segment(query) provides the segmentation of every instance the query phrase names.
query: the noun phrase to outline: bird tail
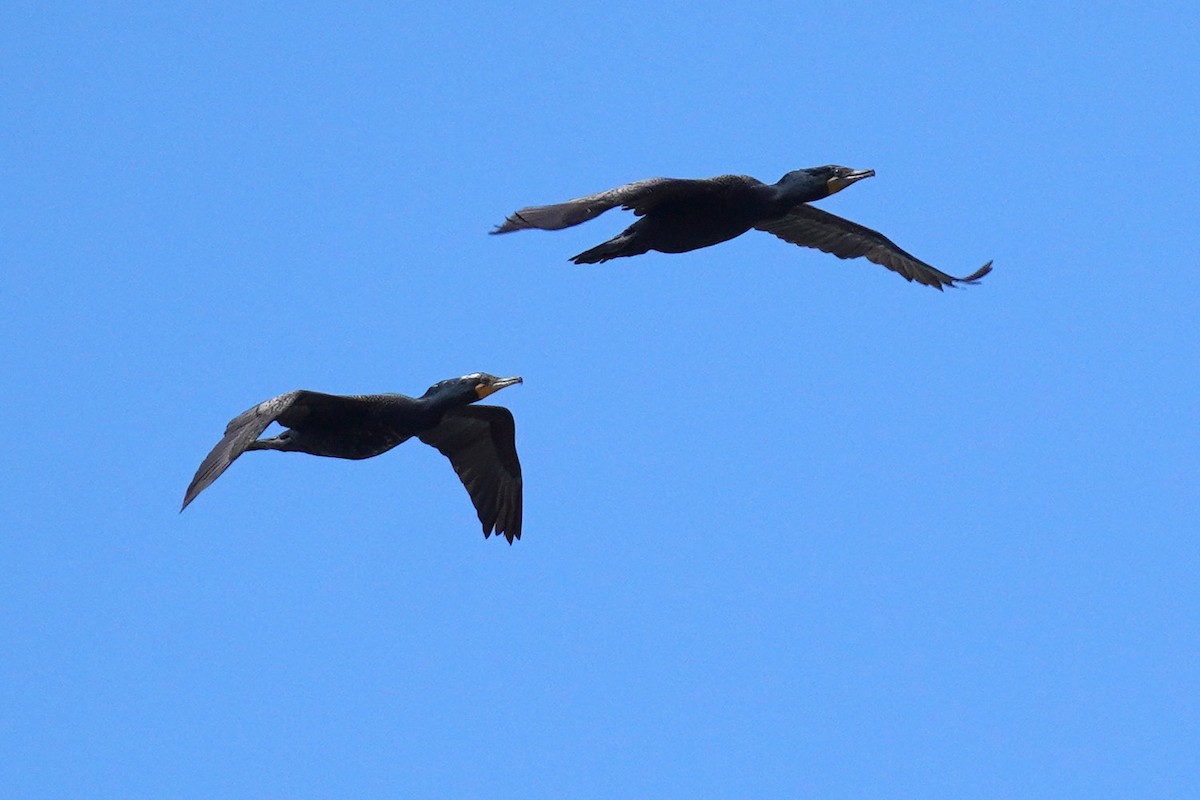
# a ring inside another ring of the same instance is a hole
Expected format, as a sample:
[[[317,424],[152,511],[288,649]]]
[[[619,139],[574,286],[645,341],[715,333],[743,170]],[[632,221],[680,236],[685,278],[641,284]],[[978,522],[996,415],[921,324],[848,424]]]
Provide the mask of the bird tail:
[[[651,248],[635,244],[632,236],[627,231],[599,245],[574,256],[571,261],[576,264],[585,264],[602,263],[615,258],[633,256],[647,252]]]

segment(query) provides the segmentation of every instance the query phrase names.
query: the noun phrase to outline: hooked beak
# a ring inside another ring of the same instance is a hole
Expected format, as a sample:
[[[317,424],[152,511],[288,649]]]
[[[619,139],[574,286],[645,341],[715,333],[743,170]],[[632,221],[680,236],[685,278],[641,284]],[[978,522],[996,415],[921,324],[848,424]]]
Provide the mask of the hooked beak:
[[[872,169],[853,171],[844,176],[837,176],[830,178],[827,182],[827,187],[830,193],[835,193],[860,180],[874,176],[876,172]]]
[[[489,384],[480,383],[475,388],[478,398],[483,399],[492,394],[502,389],[512,385],[523,383],[523,378],[519,377],[512,377],[499,379]]]

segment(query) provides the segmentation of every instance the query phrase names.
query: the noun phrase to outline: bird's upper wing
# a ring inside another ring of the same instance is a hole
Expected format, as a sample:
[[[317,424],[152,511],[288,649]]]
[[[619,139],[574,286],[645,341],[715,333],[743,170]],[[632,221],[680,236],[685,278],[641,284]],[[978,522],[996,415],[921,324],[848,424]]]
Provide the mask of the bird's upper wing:
[[[505,536],[510,544],[521,536],[522,512],[522,476],[515,443],[515,424],[511,413],[504,407],[481,405],[470,405],[447,411],[439,425],[432,430],[419,434],[420,440],[434,447],[447,457],[467,490],[475,507],[486,537],[494,531]]]
[[[760,223],[755,227],[798,245],[815,248],[844,259],[863,257],[898,273],[907,279],[939,289],[957,283],[974,283],[991,271],[991,261],[964,279],[951,276],[919,260],[876,231],[807,204],[799,204],[782,217]]]
[[[229,422],[223,438],[204,459],[187,489],[181,511],[202,491],[214,482],[272,422],[289,412],[300,398],[309,393],[301,389],[283,394],[260,403],[239,415]]]
[[[496,227],[491,233],[496,234],[531,228],[557,230],[577,225],[617,206],[632,210],[640,216],[656,205],[690,190],[713,188],[712,180],[664,178],[660,177],[642,180],[617,187],[609,190],[551,205],[526,207],[509,216],[504,223]]]

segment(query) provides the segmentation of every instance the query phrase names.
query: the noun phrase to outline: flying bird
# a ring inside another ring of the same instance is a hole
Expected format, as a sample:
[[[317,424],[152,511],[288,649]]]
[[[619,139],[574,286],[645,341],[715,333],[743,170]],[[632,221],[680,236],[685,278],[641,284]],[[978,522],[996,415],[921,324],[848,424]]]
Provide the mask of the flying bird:
[[[952,276],[912,256],[879,232],[808,205],[875,174],[873,170],[855,170],[842,166],[831,165],[791,171],[771,186],[745,175],[724,175],[706,179],[650,178],[557,204],[522,208],[491,232],[497,234],[532,228],[557,230],[581,224],[619,205],[642,218],[615,237],[570,259],[577,264],[601,263],[611,259],[638,255],[653,250],[668,253],[687,252],[736,238],[752,228],[765,231],[797,245],[816,248],[843,259],[862,257],[896,272],[908,280],[941,289],[956,283],[975,283],[991,270],[991,261],[964,279]]]
[[[521,537],[522,513],[522,474],[516,450],[514,416],[504,407],[472,404],[503,388],[523,382],[521,377],[499,378],[482,372],[434,383],[419,399],[400,394],[334,395],[304,390],[291,391],[258,404],[229,421],[223,438],[203,460],[185,494],[181,512],[246,450],[277,450],[348,459],[364,459],[379,455],[415,436],[445,454],[469,494],[487,538],[493,531],[511,542]],[[274,421],[288,428],[273,438],[257,438]]]

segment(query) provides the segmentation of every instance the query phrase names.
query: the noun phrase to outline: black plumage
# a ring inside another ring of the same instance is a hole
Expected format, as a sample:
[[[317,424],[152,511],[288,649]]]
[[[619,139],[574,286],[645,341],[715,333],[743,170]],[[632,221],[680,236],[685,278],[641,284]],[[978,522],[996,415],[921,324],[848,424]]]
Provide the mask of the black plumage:
[[[952,276],[912,256],[878,232],[807,204],[830,195],[857,181],[874,175],[874,171],[832,165],[792,171],[771,186],[746,175],[725,175],[707,179],[650,178],[554,205],[526,207],[516,212],[491,232],[497,234],[532,228],[556,230],[580,224],[618,206],[631,211],[642,218],[614,238],[571,258],[575,264],[598,263],[655,250],[668,253],[686,252],[733,239],[751,229],[763,230],[797,245],[815,248],[844,259],[864,257],[907,278],[941,290],[943,286],[975,282],[991,271],[991,261],[964,279]]]
[[[515,424],[511,413],[503,407],[472,404],[502,388],[522,382],[522,378],[498,378],[481,372],[437,383],[418,399],[399,394],[342,396],[297,389],[258,404],[230,421],[223,438],[202,462],[186,492],[181,510],[216,479],[246,450],[280,450],[347,459],[366,459],[383,453],[415,436],[447,456],[470,496],[487,537],[493,532],[504,535],[510,544],[521,536],[522,512],[522,476],[515,443]],[[276,437],[257,439],[273,421],[288,428]]]

